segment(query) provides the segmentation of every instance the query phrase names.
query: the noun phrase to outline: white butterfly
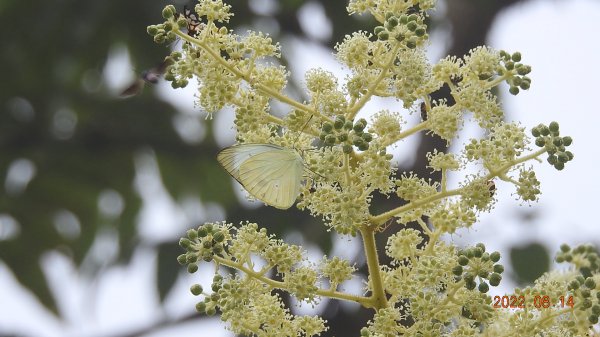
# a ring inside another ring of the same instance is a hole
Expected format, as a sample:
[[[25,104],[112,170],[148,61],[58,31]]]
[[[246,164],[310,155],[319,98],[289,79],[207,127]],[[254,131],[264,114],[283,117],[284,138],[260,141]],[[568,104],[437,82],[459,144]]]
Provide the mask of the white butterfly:
[[[304,161],[297,151],[271,144],[242,144],[225,148],[218,153],[217,160],[251,195],[269,205],[281,209],[287,209],[291,207],[298,197],[305,168]]]

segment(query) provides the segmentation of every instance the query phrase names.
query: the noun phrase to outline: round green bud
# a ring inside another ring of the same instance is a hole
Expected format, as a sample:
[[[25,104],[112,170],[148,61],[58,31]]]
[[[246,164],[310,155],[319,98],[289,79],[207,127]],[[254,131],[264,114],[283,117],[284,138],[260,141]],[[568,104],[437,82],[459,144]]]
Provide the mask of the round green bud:
[[[484,282],[479,284],[478,289],[481,293],[487,293],[489,290],[489,285],[486,283]]]
[[[185,17],[181,17],[177,20],[177,24],[180,29],[184,29],[187,28],[188,24],[187,19],[183,18]]]
[[[512,84],[515,86],[519,86],[521,83],[521,79],[520,77],[516,77],[512,79]]]
[[[338,135],[337,138],[339,142],[345,142],[348,138],[348,134],[346,133],[342,133]]]
[[[509,91],[512,95],[516,95],[518,94],[520,90],[519,87],[515,86],[511,86],[509,89]]]
[[[558,147],[562,146],[563,144],[562,138],[558,137],[556,137],[552,139],[553,146],[554,145]]]
[[[588,321],[592,324],[594,324],[598,323],[599,319],[598,315],[591,315],[588,317]]]
[[[472,280],[470,281],[466,281],[465,279],[465,285],[466,289],[471,290],[476,289],[474,288],[478,285],[473,281]]]
[[[575,280],[574,280],[570,282],[569,283],[567,287],[568,290],[576,290],[580,287],[580,283]]]
[[[556,156],[554,155],[550,155],[549,157],[548,155],[547,162],[552,165],[556,164],[558,160]]]
[[[398,17],[392,16],[386,21],[386,26],[392,28],[396,27],[399,23]]]
[[[322,126],[322,130],[327,133],[331,132],[333,128],[333,125],[331,123],[327,122],[325,122]]]
[[[369,144],[367,143],[361,143],[361,144],[357,146],[360,151],[365,151],[369,149]]]
[[[198,238],[198,234],[197,230],[193,229],[189,229],[187,232],[187,237],[191,240],[196,240]]]
[[[473,258],[475,256],[474,252],[472,248],[469,248],[465,250],[465,256],[469,258]]]
[[[215,255],[216,254],[220,255],[223,251],[224,249],[222,245],[216,245],[212,247],[212,251]]]
[[[582,309],[586,309],[591,308],[593,304],[591,300],[589,298],[585,298],[581,303],[581,307]]]
[[[220,299],[220,295],[216,292],[215,292],[210,295],[210,299],[212,302],[216,302]]]
[[[569,161],[569,157],[566,153],[562,152],[560,153],[558,153],[557,158],[559,163],[565,163]]]
[[[176,12],[176,10],[174,6],[172,5],[167,5],[162,11],[162,17],[165,19],[169,19],[174,16],[174,15]]]
[[[408,20],[409,22],[413,21],[416,21],[418,18],[419,17],[415,14],[411,14],[408,16]]]
[[[365,327],[361,328],[360,332],[360,336],[363,337],[370,337],[370,335],[371,335],[369,330]]]
[[[425,35],[426,31],[424,28],[419,28],[415,30],[415,35],[419,37],[423,37]]]
[[[517,69],[517,73],[520,75],[526,75],[530,73],[531,71],[531,67],[528,65],[523,65]]]
[[[510,61],[509,61],[505,63],[505,68],[508,70],[513,70],[514,68],[514,63]]]
[[[537,138],[538,137],[541,135],[540,131],[537,127],[533,127],[535,128],[532,128],[531,132],[533,136]]]
[[[582,297],[585,298],[589,298],[591,297],[591,293],[589,289],[581,289],[580,292]]]
[[[193,295],[196,296],[200,295],[203,291],[203,289],[201,285],[199,284],[195,284],[191,286],[190,290]]]
[[[559,170],[559,171],[564,169],[564,163],[558,162],[554,164],[555,169]]]
[[[212,248],[213,244],[213,242],[208,240],[204,240],[203,242],[202,240],[202,244],[203,248],[208,249]]]
[[[562,141],[564,146],[568,146],[572,144],[572,138],[570,136],[566,136],[562,138]]]
[[[378,40],[385,41],[389,40],[389,33],[388,31],[384,31],[377,34],[377,36]]]
[[[516,62],[520,62],[521,60],[521,54],[520,52],[516,52],[512,54],[512,61]]]
[[[546,144],[546,140],[544,138],[540,137],[538,137],[537,139],[536,137],[535,144],[539,147],[544,147]]]
[[[475,277],[472,273],[468,272],[466,273],[465,273],[463,277],[466,282],[474,282]]]
[[[394,16],[394,13],[390,11],[388,12],[386,12],[385,15],[385,20],[389,20],[390,18]]]
[[[405,35],[401,33],[397,33],[399,34],[396,34],[394,38],[399,42],[403,41],[405,39]]]
[[[360,136],[364,139],[363,140],[367,142],[371,142],[373,138],[373,136],[369,133],[365,133]]]
[[[329,134],[325,137],[324,144],[327,146],[331,146],[335,144],[336,138],[334,135],[330,134]]]
[[[344,129],[348,130],[352,130],[353,126],[353,123],[350,121],[346,121],[344,124]]]
[[[355,125],[354,123],[353,130],[356,132],[362,132],[366,126],[366,124],[364,124],[359,121]]]
[[[499,252],[495,251],[490,254],[490,257],[491,261],[496,262],[500,261],[501,255]]]
[[[323,142],[328,134],[329,133],[327,133],[323,131],[324,132],[321,132],[319,136],[320,140],[323,140]]]
[[[186,249],[190,247],[192,243],[189,239],[185,238],[181,238],[179,241],[179,246],[185,249]]]
[[[565,151],[565,152],[569,158],[569,161],[573,160],[574,156],[572,152],[570,151]]]
[[[408,21],[408,16],[403,14],[403,15],[400,16],[399,21],[400,24],[406,24]]]
[[[198,302],[195,307],[197,312],[201,313],[205,313],[206,309],[206,303],[202,302]]]
[[[482,243],[478,243],[474,246],[476,247],[480,249],[481,249],[482,252],[485,252],[486,249],[484,244]]]
[[[564,261],[564,256],[562,255],[557,255],[555,259],[556,262],[559,263],[563,263]]]
[[[550,130],[547,126],[543,125],[542,125],[540,130],[542,135],[545,136],[551,135],[550,134]]]
[[[188,264],[197,262],[198,258],[199,257],[195,254],[191,253],[187,254],[186,255],[186,261]]]
[[[159,44],[163,44],[165,42],[166,38],[165,34],[164,36],[164,30],[161,34],[161,32],[158,32],[156,35],[155,34],[153,39],[155,43]]]
[[[530,83],[528,82],[523,81],[523,82],[519,84],[519,88],[521,88],[523,90],[528,90],[530,87]]]
[[[413,38],[409,39],[406,43],[407,48],[411,49],[415,49],[417,45],[416,42],[417,41]]]
[[[360,144],[364,144],[365,142],[361,137],[355,136],[354,136],[352,141],[353,145],[358,146],[360,146]]]
[[[198,269],[199,268],[197,264],[189,264],[187,268],[187,271],[190,273],[195,273]]]
[[[211,252],[207,251],[203,254],[202,259],[203,261],[208,262],[212,261],[213,255]]]
[[[584,284],[587,288],[591,289],[595,289],[596,285],[596,284],[593,278],[589,277],[585,280]]]
[[[345,154],[349,154],[352,153],[353,148],[352,147],[352,146],[348,144],[344,144],[342,147],[343,151]]]
[[[147,33],[152,36],[156,35],[158,32],[158,27],[155,25],[151,25],[147,27]]]
[[[560,131],[559,130],[559,124],[555,121],[554,121],[550,123],[548,127],[549,127],[549,129],[552,133]]]
[[[591,310],[594,315],[600,315],[600,305],[596,304],[592,306]]]
[[[502,279],[502,277],[500,274],[496,273],[492,273],[489,278],[489,283],[490,285],[495,287],[499,285]]]
[[[206,315],[209,316],[214,316],[216,313],[216,309],[217,308],[211,307],[206,310]]]
[[[221,231],[219,231],[213,234],[213,241],[220,243],[224,241],[225,237],[224,233]]]
[[[487,278],[489,276],[489,272],[485,270],[481,270],[478,272],[478,276],[482,278]]]
[[[479,247],[474,249],[474,256],[478,258],[481,258],[483,254],[483,250]]]
[[[503,273],[504,269],[503,265],[499,264],[495,264],[493,267],[493,271],[496,273],[501,274]]]
[[[374,28],[374,32],[376,35],[386,30],[383,26],[378,26]]]
[[[185,265],[187,262],[187,254],[182,254],[177,257],[178,264],[179,263],[181,265]]]
[[[510,54],[507,52],[503,50],[500,50],[499,53],[500,57],[504,59],[505,60],[506,60],[510,59]]]
[[[163,24],[164,31],[167,32],[171,32],[173,29],[173,24],[171,22],[167,22]]]
[[[223,276],[219,274],[215,274],[213,277],[213,283],[216,282],[222,282],[223,278]]]
[[[468,265],[469,261],[469,259],[465,256],[461,256],[458,258],[458,262],[460,266],[464,266]]]
[[[463,269],[461,265],[457,265],[452,268],[452,273],[457,276],[458,276],[462,275],[463,271]]]
[[[206,226],[202,226],[198,228],[198,236],[202,238],[207,236],[208,234],[208,230]]]

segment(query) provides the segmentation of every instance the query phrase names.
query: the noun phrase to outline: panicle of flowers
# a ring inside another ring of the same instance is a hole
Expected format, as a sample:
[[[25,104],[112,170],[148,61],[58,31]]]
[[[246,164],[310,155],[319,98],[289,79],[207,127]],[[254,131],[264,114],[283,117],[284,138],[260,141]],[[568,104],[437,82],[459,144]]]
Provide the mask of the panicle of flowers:
[[[548,274],[532,287],[517,291],[527,296],[569,294],[575,303],[570,309],[549,314],[539,309],[515,313],[494,309],[488,290],[500,283],[504,269],[498,252],[487,252],[483,243],[460,249],[441,238],[473,225],[481,213],[492,209],[496,200],[496,182],[515,186],[517,197],[526,202],[537,200],[542,190],[534,171],[524,163],[547,155],[547,162],[560,171],[575,157],[569,149],[573,139],[560,134],[558,123],[540,124],[531,130],[537,150],[531,149],[529,137],[519,124],[504,122],[504,113],[494,91],[502,83],[508,83],[511,95],[529,89],[531,67],[523,63],[521,55],[479,46],[463,57],[449,56],[432,65],[426,58],[428,10],[434,7],[436,0],[351,0],[347,8],[350,13],[370,13],[379,24],[371,30],[351,33],[335,46],[335,57],[351,72],[342,84],[334,74],[320,67],[305,73],[306,101],[297,101],[283,94],[291,72],[279,63],[280,47],[270,36],[254,31],[239,36],[226,26],[233,14],[223,0],[199,0],[192,13],[180,13],[171,4],[162,11],[164,22],[147,28],[157,43],[166,44],[181,39],[183,50],[170,53],[164,78],[175,88],[186,87],[192,78],[198,79],[197,103],[210,116],[225,107],[234,107],[236,142],[261,145],[272,144],[277,149],[296,151],[302,160],[304,174],[296,207],[322,219],[328,231],[362,237],[368,270],[366,296],[344,293],[342,283],[356,276],[352,263],[338,257],[325,257],[317,263],[307,261],[302,247],[281,241],[253,222],[245,222],[236,227],[226,223],[209,223],[188,231],[179,243],[186,252],[177,258],[193,274],[201,261],[214,263],[216,267],[210,290],[194,284],[189,291],[200,298],[195,309],[209,316],[218,312],[234,333],[251,336],[314,336],[328,330],[322,318],[293,315],[278,294],[285,291],[299,300],[315,304],[324,296],[357,303],[374,310],[373,319],[360,331],[361,336],[467,336],[556,335],[563,333],[581,337],[600,317],[600,258],[590,247],[562,247],[556,261],[571,263],[575,272]],[[470,115],[487,136],[471,140],[457,153],[434,152],[427,154],[428,167],[442,177],[439,181],[422,178],[411,172],[398,172],[389,148],[417,133],[437,136],[452,145]],[[411,113],[421,111],[421,119],[413,124],[407,123],[402,111],[381,110],[364,119],[357,116],[374,97],[392,97]],[[482,164],[479,172],[466,175],[453,190],[448,184],[450,171],[458,171],[474,163]],[[395,207],[374,215],[373,194],[378,193],[398,203]],[[270,110],[273,99],[290,106],[284,117]],[[384,247],[377,247],[376,235],[390,227],[393,231]],[[433,94],[445,85],[451,96],[435,100]],[[379,262],[378,248],[393,262],[383,265]],[[230,274],[224,266],[239,272]]]

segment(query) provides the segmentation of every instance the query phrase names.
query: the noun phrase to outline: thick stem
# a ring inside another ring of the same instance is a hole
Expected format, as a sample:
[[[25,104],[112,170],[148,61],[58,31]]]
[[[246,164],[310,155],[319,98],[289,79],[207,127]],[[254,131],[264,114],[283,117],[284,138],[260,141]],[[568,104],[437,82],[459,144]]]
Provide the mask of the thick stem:
[[[367,261],[370,279],[370,283],[372,287],[371,303],[374,308],[378,309],[387,307],[388,304],[383,285],[377,249],[375,240],[374,231],[368,228],[361,229],[361,234],[363,238],[364,249]]]

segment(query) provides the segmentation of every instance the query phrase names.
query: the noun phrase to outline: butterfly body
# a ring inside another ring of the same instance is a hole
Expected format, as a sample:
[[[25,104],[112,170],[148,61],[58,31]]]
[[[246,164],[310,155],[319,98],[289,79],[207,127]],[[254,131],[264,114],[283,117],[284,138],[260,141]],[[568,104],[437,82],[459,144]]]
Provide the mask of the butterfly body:
[[[235,179],[253,196],[271,206],[281,209],[287,209],[291,207],[300,193],[302,178],[305,170],[303,158],[294,150],[270,144],[240,144],[223,149],[217,156],[217,160],[228,172]]]

